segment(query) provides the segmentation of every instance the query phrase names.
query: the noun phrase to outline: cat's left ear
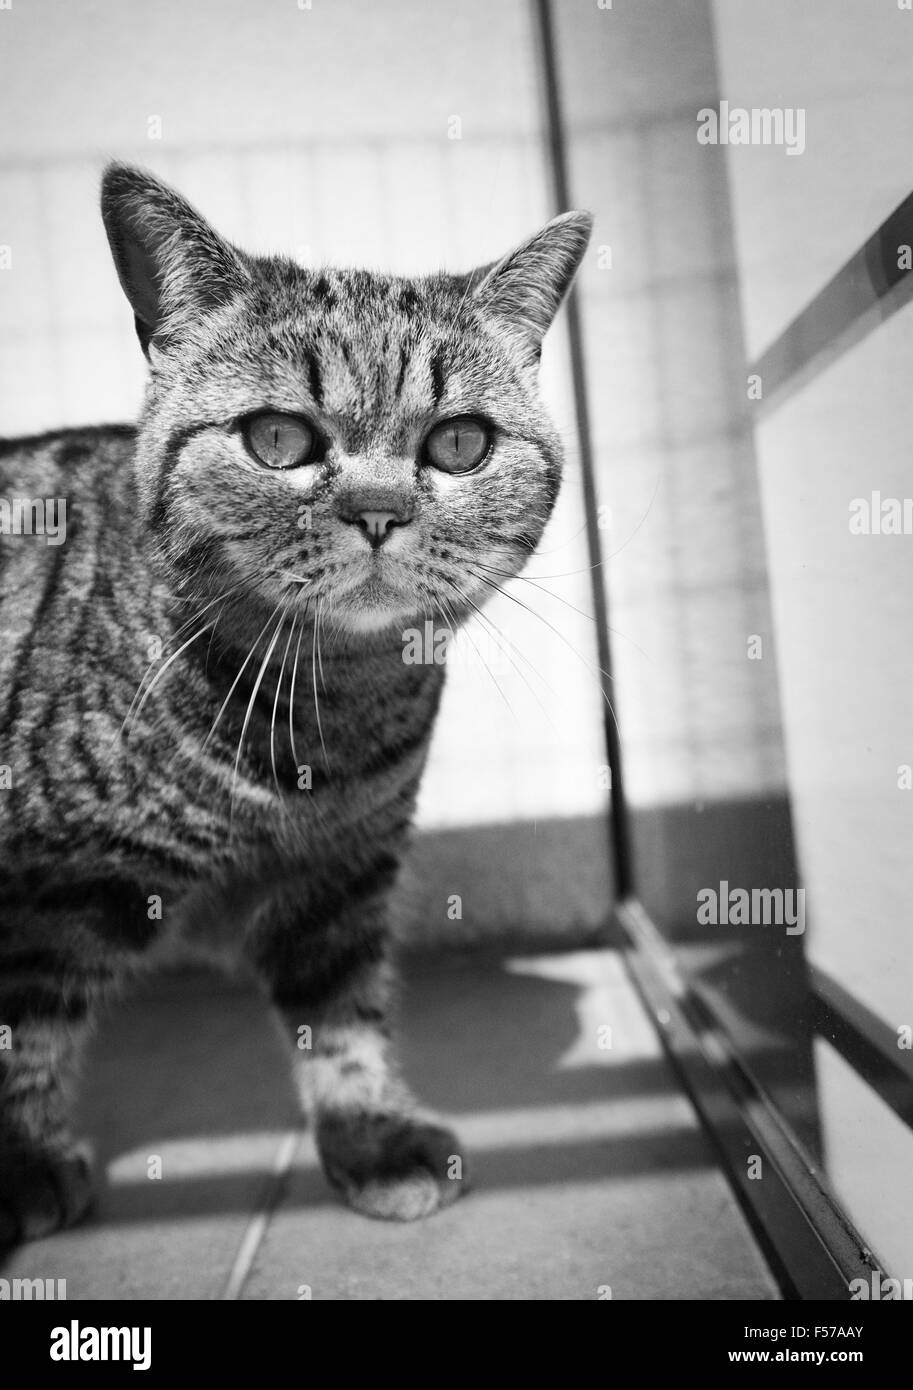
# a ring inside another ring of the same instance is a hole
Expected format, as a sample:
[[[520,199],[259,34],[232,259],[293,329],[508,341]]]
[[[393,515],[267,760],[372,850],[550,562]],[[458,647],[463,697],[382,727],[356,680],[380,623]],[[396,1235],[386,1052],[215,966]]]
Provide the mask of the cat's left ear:
[[[203,217],[179,194],[146,171],[113,162],[105,171],[101,192],[102,217],[121,285],[134,311],[137,334],[147,358],[156,348],[167,351],[202,317],[232,299],[250,280],[242,255],[218,235]]]
[[[532,237],[492,266],[476,273],[473,297],[479,306],[521,328],[530,336],[536,349],[550,326],[581,262],[591,235],[593,219],[589,213],[577,211],[557,216]]]

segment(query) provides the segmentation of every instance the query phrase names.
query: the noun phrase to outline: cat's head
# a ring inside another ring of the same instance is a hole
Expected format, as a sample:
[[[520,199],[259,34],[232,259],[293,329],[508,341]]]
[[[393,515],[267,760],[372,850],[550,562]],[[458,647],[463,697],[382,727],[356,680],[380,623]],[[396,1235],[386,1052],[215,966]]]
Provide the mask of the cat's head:
[[[178,593],[209,600],[228,590],[275,612],[309,611],[333,628],[352,633],[393,629],[425,614],[459,622],[527,561],[549,516],[560,484],[561,448],[538,395],[539,347],[581,260],[592,228],[589,215],[577,212],[558,217],[503,259],[465,275],[437,274],[411,279],[344,269],[307,270],[282,257],[253,257],[228,244],[176,193],[145,172],[114,164],[104,174],[101,209],[119,277],[134,311],[137,331],[151,371],[136,460],[142,515]]]

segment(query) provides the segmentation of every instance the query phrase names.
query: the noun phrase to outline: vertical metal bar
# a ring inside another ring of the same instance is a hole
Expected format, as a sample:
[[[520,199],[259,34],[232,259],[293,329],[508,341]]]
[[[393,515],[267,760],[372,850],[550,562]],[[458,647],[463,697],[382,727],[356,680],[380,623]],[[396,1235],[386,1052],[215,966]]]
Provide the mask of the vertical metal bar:
[[[566,307],[574,399],[575,418],[583,485],[587,542],[596,628],[599,664],[611,686],[612,659],[609,635],[609,607],[604,583],[600,533],[597,522],[597,495],[584,356],[582,324],[577,289],[571,288]],[[533,0],[538,39],[553,201],[556,214],[572,207],[569,189],[566,136],[560,99],[551,0]],[[625,795],[620,737],[613,711],[605,704],[603,712],[604,739],[611,776],[611,814],[609,822],[610,847],[617,894],[623,900],[635,895],[634,870],[630,830],[630,817]]]

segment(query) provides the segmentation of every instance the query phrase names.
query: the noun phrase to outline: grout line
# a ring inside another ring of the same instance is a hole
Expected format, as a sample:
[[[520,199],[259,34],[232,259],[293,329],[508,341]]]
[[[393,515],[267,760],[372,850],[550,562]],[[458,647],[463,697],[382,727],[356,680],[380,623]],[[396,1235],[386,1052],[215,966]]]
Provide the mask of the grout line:
[[[303,1131],[299,1129],[287,1133],[280,1142],[272,1172],[264,1187],[259,1211],[255,1212],[246,1230],[224,1287],[218,1298],[222,1301],[238,1300],[251,1271],[252,1265],[284,1188],[285,1182],[291,1168]]]

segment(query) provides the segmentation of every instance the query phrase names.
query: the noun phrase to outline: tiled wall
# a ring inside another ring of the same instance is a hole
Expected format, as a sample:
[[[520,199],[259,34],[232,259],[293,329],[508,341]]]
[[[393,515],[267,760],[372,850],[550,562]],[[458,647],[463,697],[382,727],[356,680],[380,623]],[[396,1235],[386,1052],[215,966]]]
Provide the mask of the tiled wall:
[[[597,254],[589,258],[583,277],[584,319],[600,503],[610,507],[611,524],[604,537],[606,591],[609,599],[629,794],[636,807],[647,809],[757,798],[781,791],[784,779],[776,677],[754,457],[747,422],[744,362],[723,153],[697,144],[696,112],[718,98],[709,5],[702,0],[667,5],[655,0],[603,9],[582,0],[556,6],[572,181],[597,214]],[[764,638],[764,660],[748,660],[748,637]]]

